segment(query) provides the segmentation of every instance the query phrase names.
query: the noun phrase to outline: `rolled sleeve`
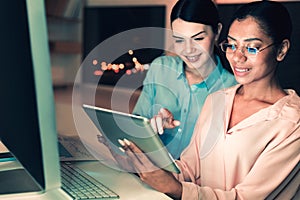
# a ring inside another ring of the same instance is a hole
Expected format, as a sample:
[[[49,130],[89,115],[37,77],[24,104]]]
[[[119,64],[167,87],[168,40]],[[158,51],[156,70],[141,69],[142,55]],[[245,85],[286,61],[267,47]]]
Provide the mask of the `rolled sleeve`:
[[[214,191],[212,188],[206,187],[201,187],[193,183],[187,182],[182,182],[182,186],[183,190],[182,195],[182,200],[235,200],[236,198],[236,193],[235,189],[233,189],[229,191],[224,191],[216,189]]]

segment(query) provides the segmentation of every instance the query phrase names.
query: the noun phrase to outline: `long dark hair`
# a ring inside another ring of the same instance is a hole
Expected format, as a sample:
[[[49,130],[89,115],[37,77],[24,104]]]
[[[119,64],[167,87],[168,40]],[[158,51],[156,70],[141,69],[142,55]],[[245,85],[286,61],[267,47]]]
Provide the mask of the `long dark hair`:
[[[210,0],[178,0],[174,6],[171,13],[170,18],[171,23],[175,20],[179,18],[185,21],[190,22],[198,23],[208,25],[210,25],[215,33],[217,33],[218,29],[218,23],[220,22],[219,18],[219,14],[215,4]]]
[[[212,0],[178,0],[172,9],[172,11],[170,17],[171,27],[173,21],[179,18],[185,21],[190,22],[203,24],[211,26],[214,33],[217,34],[218,32],[218,25],[220,22],[219,13],[216,6]],[[217,44],[215,44],[214,50],[214,54],[219,56],[220,59],[223,67],[230,71],[231,71],[230,65],[229,64],[223,52],[221,52]]]
[[[291,36],[292,28],[292,23],[291,18],[287,9],[281,3],[273,1],[256,1],[258,2],[253,2],[246,4],[242,6],[236,11],[231,20],[229,24],[232,24],[234,20],[242,20],[248,17],[252,17],[256,20],[260,27],[262,31],[272,39],[275,44],[279,44],[285,39],[290,40]]]

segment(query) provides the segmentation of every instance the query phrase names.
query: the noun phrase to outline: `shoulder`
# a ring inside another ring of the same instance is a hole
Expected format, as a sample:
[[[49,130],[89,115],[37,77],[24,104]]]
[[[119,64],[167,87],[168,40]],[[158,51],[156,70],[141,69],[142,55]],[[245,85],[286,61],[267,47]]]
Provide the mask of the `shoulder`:
[[[168,74],[170,75],[168,76],[178,76],[179,73],[182,72],[183,68],[183,61],[177,56],[162,56],[155,58],[151,63],[149,69],[147,73],[147,76],[159,77],[163,76],[165,79],[165,75]]]
[[[297,93],[293,90],[292,89],[288,89],[286,90],[285,90],[288,94],[284,103],[284,105],[282,109],[282,115],[288,116],[291,119],[297,123],[300,123],[300,98]]]
[[[182,62],[183,62],[179,57],[175,56],[162,56],[155,58],[151,63],[145,79],[144,83],[148,83],[151,79],[151,81],[157,80],[154,82],[161,81],[162,81],[166,79],[166,75],[168,75],[170,79],[170,77],[177,77],[180,71],[183,71],[182,70]],[[181,70],[180,69],[181,66]]]
[[[300,111],[300,98],[298,94],[297,94],[295,90],[291,89],[286,89],[285,91],[287,92],[289,96],[289,100],[288,102],[292,105],[293,105],[299,109]]]
[[[209,103],[215,106],[224,106],[231,102],[234,98],[236,91],[240,86],[240,84],[226,88],[220,89],[217,91],[209,94],[206,99],[206,104],[210,104]]]

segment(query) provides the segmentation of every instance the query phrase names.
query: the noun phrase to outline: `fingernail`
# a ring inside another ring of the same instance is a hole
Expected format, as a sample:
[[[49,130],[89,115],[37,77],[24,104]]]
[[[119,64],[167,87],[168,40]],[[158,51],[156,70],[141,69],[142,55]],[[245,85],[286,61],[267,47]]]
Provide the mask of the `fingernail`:
[[[102,143],[103,141],[104,143],[104,139],[102,137],[98,137],[98,141]]]
[[[129,146],[131,144],[130,141],[125,138],[124,139],[123,141]]]
[[[125,153],[125,150],[121,147],[119,147],[120,150]]]
[[[118,139],[118,141],[121,146],[125,146],[124,140],[123,142],[121,139]]]
[[[174,123],[175,126],[179,126],[180,125],[180,121],[175,120]]]
[[[158,131],[160,135],[163,134],[163,129],[159,129],[159,131]]]

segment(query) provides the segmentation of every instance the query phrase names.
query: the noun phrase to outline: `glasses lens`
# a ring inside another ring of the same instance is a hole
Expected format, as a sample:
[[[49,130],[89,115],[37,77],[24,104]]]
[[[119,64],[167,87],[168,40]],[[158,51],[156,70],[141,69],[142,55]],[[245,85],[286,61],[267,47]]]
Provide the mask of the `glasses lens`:
[[[248,54],[255,55],[258,53],[258,49],[253,47],[246,47]]]
[[[236,49],[236,47],[234,45],[226,43],[223,43],[221,46],[222,51],[226,52],[227,53],[233,53]]]

